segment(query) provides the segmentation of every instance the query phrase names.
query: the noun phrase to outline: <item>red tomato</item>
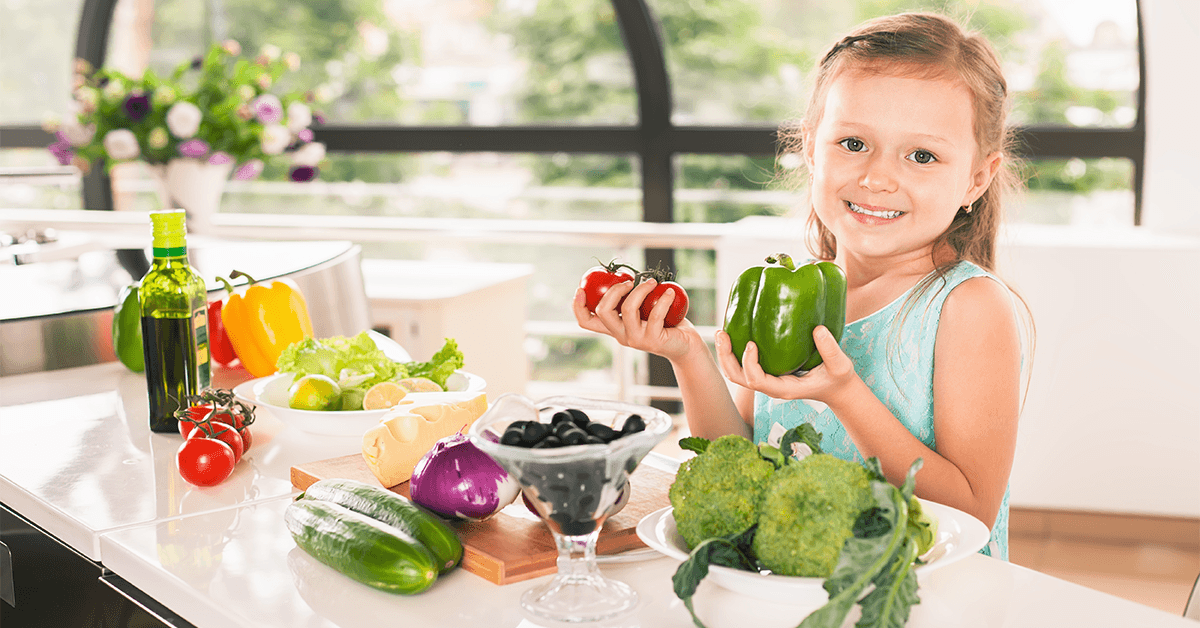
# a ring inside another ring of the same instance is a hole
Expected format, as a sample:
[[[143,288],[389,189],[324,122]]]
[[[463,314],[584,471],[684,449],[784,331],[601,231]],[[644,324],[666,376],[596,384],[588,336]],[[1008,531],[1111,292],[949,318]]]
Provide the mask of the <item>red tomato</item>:
[[[187,419],[179,420],[179,432],[184,438],[188,438],[198,423],[203,423],[209,416],[213,409],[212,404],[203,404],[201,405],[193,405],[187,409]],[[229,412],[223,411],[217,413],[211,417],[211,421],[232,425],[236,422],[240,424],[236,427],[243,427],[242,417],[239,416],[235,419]]]
[[[183,479],[193,485],[207,487],[219,484],[231,475],[236,464],[233,449],[223,441],[209,438],[188,438],[177,451],[176,460],[178,469]]]
[[[676,326],[684,320],[689,308],[689,299],[683,288],[678,284],[672,281],[664,281],[655,286],[643,301],[640,307],[640,316],[642,320],[648,320],[653,307],[669,290],[675,292],[675,299],[670,305],[664,321],[664,327],[668,328]]]
[[[635,279],[635,271],[626,265],[617,263],[613,261],[606,265],[596,266],[588,270],[581,279],[580,286],[585,292],[585,305],[590,312],[595,313],[595,308],[608,289],[615,285]]]
[[[234,452],[235,464],[241,459],[245,451],[244,442],[241,435],[230,425],[224,423],[214,422],[207,425],[199,424],[191,432],[187,439],[210,438],[222,441],[229,445]]]
[[[253,438],[249,427],[245,426],[237,430],[243,442],[243,453],[248,452],[251,446]]]

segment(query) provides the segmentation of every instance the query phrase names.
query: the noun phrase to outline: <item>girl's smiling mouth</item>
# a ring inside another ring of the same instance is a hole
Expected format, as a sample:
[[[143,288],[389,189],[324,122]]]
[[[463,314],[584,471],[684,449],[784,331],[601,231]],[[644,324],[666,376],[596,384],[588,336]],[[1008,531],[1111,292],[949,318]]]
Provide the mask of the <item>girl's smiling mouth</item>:
[[[845,202],[851,212],[864,216],[869,216],[875,218],[889,220],[898,218],[904,215],[905,212],[897,211],[879,211],[865,208],[857,205],[849,201]]]

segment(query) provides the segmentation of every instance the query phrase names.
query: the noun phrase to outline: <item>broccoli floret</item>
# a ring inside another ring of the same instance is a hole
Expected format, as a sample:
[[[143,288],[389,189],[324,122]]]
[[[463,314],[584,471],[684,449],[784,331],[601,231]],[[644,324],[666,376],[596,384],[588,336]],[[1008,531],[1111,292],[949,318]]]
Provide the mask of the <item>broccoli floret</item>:
[[[861,513],[875,504],[870,484],[871,475],[862,465],[842,460],[827,454],[814,454],[795,464],[788,464],[774,474],[762,497],[759,524],[752,547],[759,560],[774,573],[793,576],[814,577],[828,577],[836,565],[845,541],[852,535],[853,526]]]
[[[682,464],[669,491],[669,498],[674,510],[673,514],[678,531],[690,547],[694,547],[705,539],[741,533],[757,522],[760,497],[775,469],[775,465],[764,459],[751,441],[739,435],[727,435],[714,440],[705,451]]]

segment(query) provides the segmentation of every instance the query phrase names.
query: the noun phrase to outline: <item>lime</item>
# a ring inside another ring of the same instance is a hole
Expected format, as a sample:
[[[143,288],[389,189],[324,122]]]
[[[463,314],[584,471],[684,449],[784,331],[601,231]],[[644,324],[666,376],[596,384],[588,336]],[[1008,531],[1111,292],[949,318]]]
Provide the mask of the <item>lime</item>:
[[[305,410],[325,410],[329,408],[331,402],[338,398],[341,392],[339,385],[334,380],[327,376],[318,374],[304,375],[295,381],[289,389],[289,408]]]
[[[386,381],[374,385],[369,388],[364,396],[362,406],[364,410],[381,410],[391,408],[401,401],[408,392],[396,382]]]

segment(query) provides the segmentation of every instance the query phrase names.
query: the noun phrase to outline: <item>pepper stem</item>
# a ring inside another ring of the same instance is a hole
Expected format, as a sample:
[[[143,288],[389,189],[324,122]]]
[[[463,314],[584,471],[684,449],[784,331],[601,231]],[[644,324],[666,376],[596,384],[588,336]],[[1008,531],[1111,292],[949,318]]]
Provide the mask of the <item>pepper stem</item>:
[[[795,271],[796,267],[793,259],[788,253],[778,253],[769,255],[765,258],[765,262],[769,264],[774,263],[778,263],[791,271]]]
[[[248,285],[254,285],[258,281],[246,273],[239,270],[233,270],[230,274],[230,279],[235,279],[240,277],[244,277],[248,279]]]
[[[218,276],[215,278],[224,285],[226,291],[228,295],[233,295],[235,290],[228,279],[224,277]]]

